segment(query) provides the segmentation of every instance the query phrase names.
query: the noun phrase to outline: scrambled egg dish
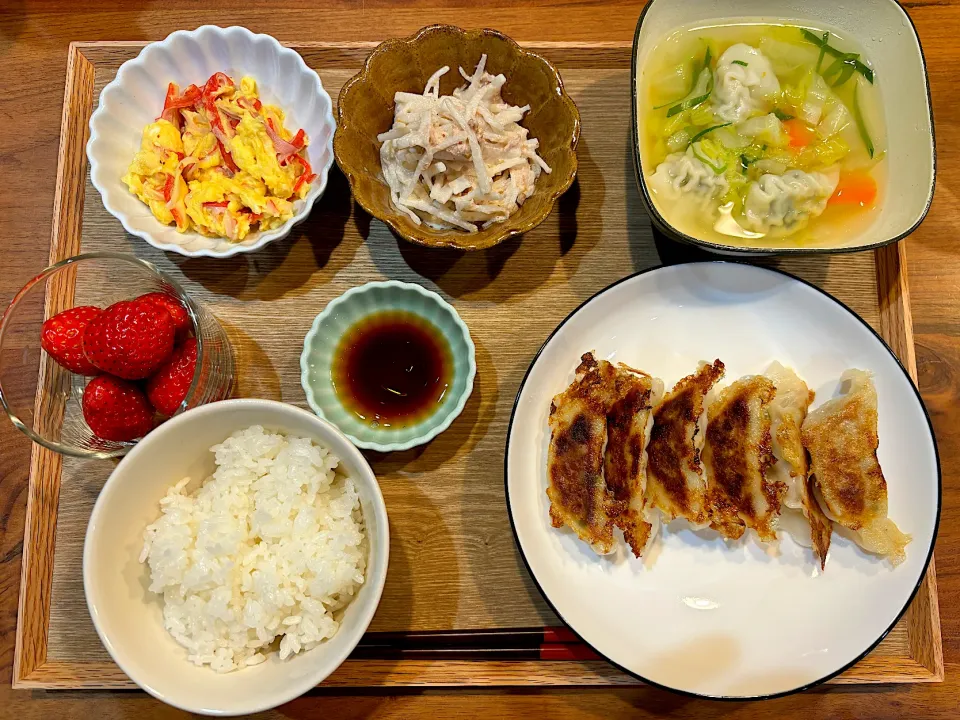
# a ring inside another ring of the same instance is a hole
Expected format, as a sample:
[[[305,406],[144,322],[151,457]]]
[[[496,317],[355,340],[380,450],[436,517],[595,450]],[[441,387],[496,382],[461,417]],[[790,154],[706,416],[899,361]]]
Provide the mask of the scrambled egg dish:
[[[225,73],[216,73],[200,88],[192,84],[181,94],[176,84],[170,83],[161,116],[144,129],[141,146],[122,181],[148,206],[163,224],[175,223],[179,232],[191,230],[236,241],[243,240],[252,230],[277,228],[293,216],[293,201],[304,198],[315,176],[305,155],[307,139],[302,128],[293,136],[284,126],[283,110],[260,102],[255,81],[244,76],[238,86]]]

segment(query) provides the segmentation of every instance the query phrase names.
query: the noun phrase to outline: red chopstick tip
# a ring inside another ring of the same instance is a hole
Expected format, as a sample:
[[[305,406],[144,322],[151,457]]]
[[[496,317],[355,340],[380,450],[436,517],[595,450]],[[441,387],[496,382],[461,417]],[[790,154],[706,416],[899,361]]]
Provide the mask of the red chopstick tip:
[[[540,650],[540,660],[598,660],[602,659],[599,655],[586,645],[581,643],[575,644],[542,644]]]
[[[566,627],[545,627],[543,633],[543,643],[580,643],[580,638],[572,631]]]

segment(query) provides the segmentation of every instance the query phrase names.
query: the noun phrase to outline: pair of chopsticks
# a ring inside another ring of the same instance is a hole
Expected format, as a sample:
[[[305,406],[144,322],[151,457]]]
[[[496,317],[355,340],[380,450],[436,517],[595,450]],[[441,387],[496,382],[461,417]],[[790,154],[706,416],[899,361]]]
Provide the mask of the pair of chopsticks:
[[[565,627],[504,630],[403,632],[399,633],[366,633],[349,659],[376,660],[595,660],[602,659]]]

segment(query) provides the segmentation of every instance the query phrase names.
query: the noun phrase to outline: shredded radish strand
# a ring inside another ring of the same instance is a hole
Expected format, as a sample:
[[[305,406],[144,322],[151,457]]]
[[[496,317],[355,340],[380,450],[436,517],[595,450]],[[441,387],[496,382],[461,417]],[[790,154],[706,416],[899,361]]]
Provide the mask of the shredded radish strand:
[[[487,56],[483,54],[472,76],[457,68],[467,84],[454,90],[452,95],[440,95],[440,80],[451,69],[445,66],[436,71],[428,80],[421,95],[403,92],[396,92],[394,124],[390,130],[379,135],[382,172],[396,208],[417,224],[425,223],[437,229],[457,229],[474,232],[506,219],[534,192],[536,181],[541,172],[550,173],[551,169],[537,153],[539,144],[519,123],[531,106],[511,106],[500,97],[506,78],[501,74],[494,76],[485,71]]]

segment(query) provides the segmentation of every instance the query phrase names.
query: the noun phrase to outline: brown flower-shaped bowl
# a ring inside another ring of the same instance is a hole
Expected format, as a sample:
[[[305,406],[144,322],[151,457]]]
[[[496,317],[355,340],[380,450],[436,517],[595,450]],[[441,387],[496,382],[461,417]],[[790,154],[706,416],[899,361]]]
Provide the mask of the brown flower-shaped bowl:
[[[388,224],[399,235],[409,241],[431,247],[445,247],[467,250],[488,248],[537,226],[549,215],[557,199],[571,186],[577,171],[576,147],[580,131],[580,112],[565,91],[558,70],[542,56],[526,51],[505,35],[489,29],[467,31],[452,26],[436,25],[423,28],[413,37],[387,41],[379,45],[367,59],[362,70],[342,87],[338,102],[338,126],[334,139],[334,152],[337,163],[349,181],[355,200],[371,215]],[[418,225],[395,208],[381,172],[378,135],[390,129],[394,115],[394,96],[397,91],[421,93],[429,77],[445,64],[452,69],[441,80],[441,95],[449,94],[463,82],[457,68],[472,72],[484,52],[487,56],[486,71],[507,77],[501,94],[508,103],[521,106],[528,104],[532,107],[521,123],[540,143],[538,152],[553,171],[539,175],[534,193],[510,218],[474,233],[457,230],[437,230],[425,224]]]

